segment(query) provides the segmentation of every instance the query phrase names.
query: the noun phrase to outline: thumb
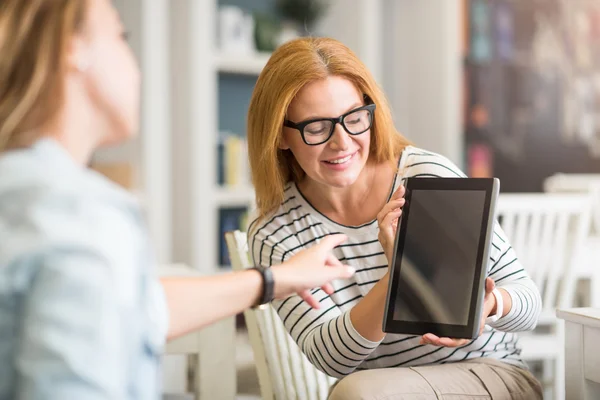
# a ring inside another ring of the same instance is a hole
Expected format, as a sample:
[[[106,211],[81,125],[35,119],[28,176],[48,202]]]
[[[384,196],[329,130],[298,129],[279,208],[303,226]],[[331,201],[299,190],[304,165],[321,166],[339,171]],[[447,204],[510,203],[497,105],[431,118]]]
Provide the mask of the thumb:
[[[486,285],[485,283],[486,289],[486,293],[491,293],[495,288],[495,283],[493,279],[488,277],[487,279],[486,277]]]
[[[329,235],[320,241],[320,243],[315,246],[319,252],[327,253],[340,244],[347,240],[347,236],[343,234],[336,234],[334,235]]]

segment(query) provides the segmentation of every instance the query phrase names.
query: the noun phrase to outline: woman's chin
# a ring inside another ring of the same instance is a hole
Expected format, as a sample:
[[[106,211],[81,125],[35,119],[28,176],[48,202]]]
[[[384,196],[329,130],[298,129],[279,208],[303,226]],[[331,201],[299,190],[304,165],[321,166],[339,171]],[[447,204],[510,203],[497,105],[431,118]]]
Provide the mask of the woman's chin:
[[[355,183],[360,175],[362,168],[362,166],[359,160],[352,160],[352,162],[344,168],[339,166],[324,165],[325,168],[322,169],[322,177],[326,184],[333,187],[342,188],[350,186]]]
[[[331,176],[331,175],[326,177],[325,182],[328,186],[339,188],[343,188],[351,186],[355,183],[358,178],[358,174],[352,171],[346,171],[345,173],[341,173]]]

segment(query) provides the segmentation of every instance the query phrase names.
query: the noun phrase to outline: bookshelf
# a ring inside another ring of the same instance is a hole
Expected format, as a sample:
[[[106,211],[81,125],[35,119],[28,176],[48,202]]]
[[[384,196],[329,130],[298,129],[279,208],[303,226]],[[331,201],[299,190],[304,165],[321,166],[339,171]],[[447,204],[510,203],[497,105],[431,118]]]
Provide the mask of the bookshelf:
[[[271,54],[260,52],[252,54],[239,56],[240,55],[235,55],[219,53],[216,59],[217,70],[222,73],[258,76],[266,64]]]
[[[216,189],[216,204],[221,207],[244,206],[249,206],[254,203],[255,195],[252,185],[227,186],[223,185],[219,185]]]
[[[219,253],[220,249],[219,224],[219,210],[247,207],[251,210],[254,206],[254,191],[248,182],[230,186],[219,184],[219,155],[217,149],[222,131],[230,128],[223,127],[223,120],[236,118],[237,123],[233,133],[243,136],[247,109],[243,107],[251,94],[252,80],[258,77],[269,58],[269,54],[257,53],[246,55],[225,54],[219,51],[216,44],[218,6],[225,4],[240,6],[247,11],[269,12],[273,2],[260,0],[249,2],[242,0],[184,0],[170,3],[172,85],[171,117],[172,165],[173,232],[172,237],[174,262],[181,262],[207,273],[220,272]],[[332,1],[328,12],[314,30],[318,33],[339,39],[355,51],[373,72],[379,82],[383,81],[382,59],[385,55],[383,41],[386,36],[383,27],[386,0],[347,0]],[[238,83],[244,87],[241,99],[220,99],[224,85],[229,90]]]

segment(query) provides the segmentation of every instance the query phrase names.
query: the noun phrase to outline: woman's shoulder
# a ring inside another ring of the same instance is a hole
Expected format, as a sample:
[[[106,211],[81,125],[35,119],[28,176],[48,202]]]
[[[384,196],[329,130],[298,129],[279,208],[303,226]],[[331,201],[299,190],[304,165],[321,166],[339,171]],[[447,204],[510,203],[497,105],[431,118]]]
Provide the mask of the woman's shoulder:
[[[407,146],[404,150],[400,162],[399,171],[402,178],[417,177],[442,177],[446,178],[453,177],[467,177],[458,166],[447,157],[441,154],[412,146]]]
[[[249,250],[258,254],[262,254],[266,248],[272,249],[274,253],[280,252],[287,257],[292,255],[298,249],[302,248],[306,242],[313,240],[315,235],[320,232],[319,228],[325,229],[313,214],[313,210],[303,201],[301,193],[297,189],[294,184],[288,184],[284,193],[284,199],[276,209],[264,216],[252,215],[249,220],[252,221],[247,228]]]
[[[12,160],[4,159],[0,161],[0,266],[9,263],[15,259],[33,254],[42,254],[61,248],[80,249],[108,254],[118,252],[123,253],[124,243],[134,243],[134,238],[142,235],[133,213],[125,207],[120,207],[105,196],[104,191],[94,191],[92,186],[77,174],[54,176],[46,172],[39,164],[23,158],[16,158]],[[16,167],[26,167],[18,172]]]

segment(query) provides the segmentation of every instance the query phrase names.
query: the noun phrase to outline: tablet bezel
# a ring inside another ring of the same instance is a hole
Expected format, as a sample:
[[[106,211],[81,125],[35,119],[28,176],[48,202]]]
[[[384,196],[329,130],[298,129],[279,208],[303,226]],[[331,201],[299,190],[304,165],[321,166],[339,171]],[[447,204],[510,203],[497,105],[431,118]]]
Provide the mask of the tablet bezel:
[[[429,333],[442,337],[473,339],[479,335],[482,308],[485,291],[485,281],[495,218],[495,205],[499,191],[499,180],[495,178],[407,178],[405,186],[406,190],[402,216],[396,234],[390,272],[383,325],[383,331],[387,333],[396,333],[421,335]],[[410,218],[410,205],[413,190],[484,191],[485,197],[483,215],[488,217],[482,219],[476,262],[475,278],[473,282],[468,321],[467,325],[456,325],[427,322],[405,321],[393,319],[395,303],[392,293],[396,293],[399,284],[403,247],[399,249],[400,244],[404,243],[407,231],[407,223]]]

